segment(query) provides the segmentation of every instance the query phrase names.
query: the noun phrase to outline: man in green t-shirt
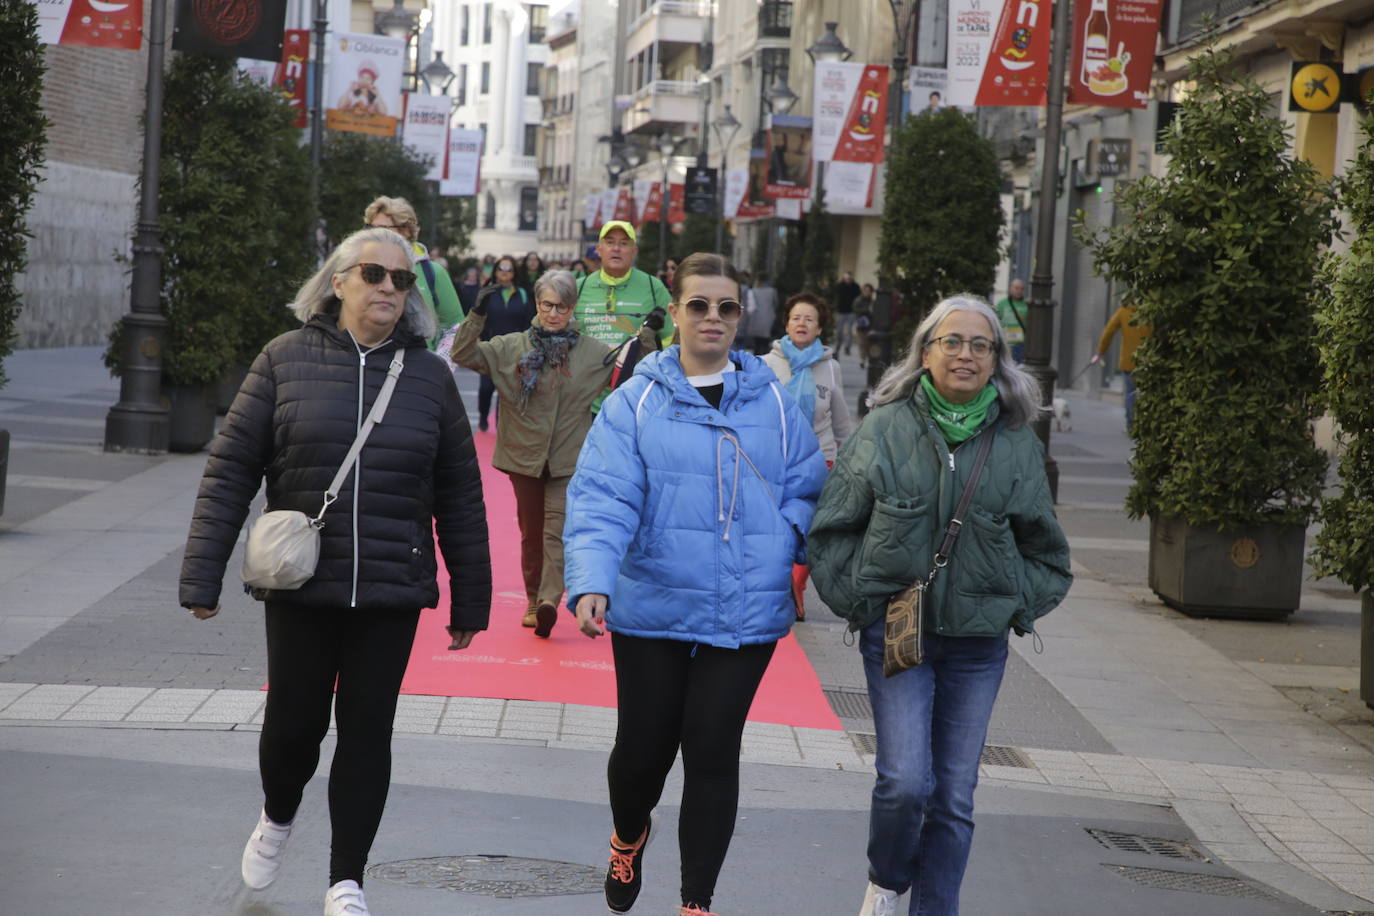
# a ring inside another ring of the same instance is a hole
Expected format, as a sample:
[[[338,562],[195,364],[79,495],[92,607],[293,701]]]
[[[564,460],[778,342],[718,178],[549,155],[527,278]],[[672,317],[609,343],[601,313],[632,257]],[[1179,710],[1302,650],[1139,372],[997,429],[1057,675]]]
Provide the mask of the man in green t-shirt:
[[[578,301],[573,314],[580,332],[613,348],[624,347],[617,356],[622,364],[640,327],[656,308],[664,312],[654,320],[664,321],[659,334],[660,346],[666,346],[673,338],[674,328],[671,318],[665,313],[672,298],[663,283],[655,277],[634,267],[638,252],[636,231],[629,222],[613,219],[601,227],[597,251],[601,259],[601,268],[578,281]],[[599,400],[593,406],[593,412],[599,411]]]
[[[996,309],[999,321],[1011,350],[1013,360],[1019,364],[1024,362],[1025,322],[1029,305],[1024,298],[1025,284],[1022,279],[1012,279],[1008,289],[1008,295],[997,302]]]

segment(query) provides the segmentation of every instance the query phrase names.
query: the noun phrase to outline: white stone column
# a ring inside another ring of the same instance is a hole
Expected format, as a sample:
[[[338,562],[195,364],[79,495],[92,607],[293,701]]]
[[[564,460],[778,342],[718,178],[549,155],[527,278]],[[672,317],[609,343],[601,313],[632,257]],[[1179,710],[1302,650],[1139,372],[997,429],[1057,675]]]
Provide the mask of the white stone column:
[[[511,159],[523,155],[524,109],[529,20],[523,5],[517,2],[509,2],[510,21],[506,56],[507,94],[502,99],[506,121],[506,143]]]
[[[509,77],[509,68],[503,66],[503,52],[509,46],[511,30],[511,10],[504,4],[498,4],[493,10],[493,31],[492,42],[486,49],[492,73],[491,92],[489,96],[489,115],[490,121],[488,131],[490,153],[510,155],[507,146],[509,111],[507,98],[510,92]]]

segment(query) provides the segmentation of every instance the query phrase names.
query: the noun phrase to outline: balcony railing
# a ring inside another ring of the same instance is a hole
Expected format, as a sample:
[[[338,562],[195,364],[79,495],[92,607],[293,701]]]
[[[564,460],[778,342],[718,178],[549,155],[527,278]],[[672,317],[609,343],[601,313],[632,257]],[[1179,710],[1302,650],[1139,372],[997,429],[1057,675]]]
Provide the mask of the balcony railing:
[[[759,8],[758,21],[759,37],[764,38],[789,38],[791,34],[793,11],[793,3],[789,0],[765,0]]]
[[[643,98],[651,96],[663,95],[696,97],[701,95],[701,86],[695,81],[655,80],[639,88],[635,94],[636,98]]]
[[[658,0],[631,22],[627,34],[631,34],[641,25],[650,18],[657,16],[671,16],[705,18],[710,14],[710,0]]]

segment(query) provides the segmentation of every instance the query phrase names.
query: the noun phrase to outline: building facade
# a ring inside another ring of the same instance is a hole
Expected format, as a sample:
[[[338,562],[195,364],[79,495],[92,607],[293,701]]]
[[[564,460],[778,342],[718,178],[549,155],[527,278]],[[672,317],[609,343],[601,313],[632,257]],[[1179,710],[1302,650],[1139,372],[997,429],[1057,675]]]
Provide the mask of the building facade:
[[[481,130],[485,136],[477,201],[477,228],[472,234],[472,249],[479,254],[520,254],[539,249],[540,177],[538,169],[538,149],[543,119],[541,85],[550,51],[546,43],[549,8],[546,0],[437,3],[433,11],[434,49],[441,52],[457,75],[451,93],[457,97],[453,125]]]
[[[548,36],[549,58],[544,74],[542,98],[543,104],[543,126],[539,155],[540,195],[539,250],[546,260],[570,261],[581,252],[582,232],[573,190],[574,165],[577,159],[577,114],[579,102],[577,40],[577,13],[569,11],[554,18]]]

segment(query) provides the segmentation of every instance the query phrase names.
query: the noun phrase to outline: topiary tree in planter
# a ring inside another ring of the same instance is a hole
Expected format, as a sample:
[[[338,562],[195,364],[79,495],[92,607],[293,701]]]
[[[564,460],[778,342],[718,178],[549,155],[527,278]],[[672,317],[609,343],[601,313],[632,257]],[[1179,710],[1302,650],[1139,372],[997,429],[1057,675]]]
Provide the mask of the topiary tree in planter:
[[[1165,602],[1190,614],[1278,618],[1296,609],[1301,587],[1304,526],[1314,512],[1327,461],[1311,437],[1320,377],[1310,299],[1321,250],[1336,230],[1329,185],[1308,162],[1290,157],[1284,123],[1270,114],[1266,91],[1235,68],[1233,55],[1209,45],[1189,62],[1196,88],[1183,103],[1164,150],[1170,156],[1164,177],[1145,176],[1116,194],[1125,218],[1104,231],[1079,224],[1078,238],[1092,250],[1098,271],[1131,290],[1138,304],[1137,321],[1156,329],[1137,352],[1137,402],[1131,434],[1135,442],[1127,513],[1151,519],[1150,585]]]
[[[41,94],[45,64],[43,46],[38,42],[36,5],[25,2],[0,2],[0,85],[5,86],[4,122],[8,138],[5,154],[0,159],[0,257],[0,389],[8,382],[2,362],[13,350],[21,304],[16,281],[25,268],[28,236],[23,218],[32,205],[44,156],[48,121],[43,115]],[[9,431],[0,429],[0,512],[3,512],[8,457]]]
[[[999,196],[1002,178],[994,145],[979,135],[973,120],[953,107],[925,111],[908,119],[894,132],[889,157],[879,253],[880,270],[903,295],[904,315],[892,329],[895,359],[901,357],[920,319],[942,298],[965,291],[983,295],[991,291],[999,258],[1004,217]]]
[[[1311,556],[1313,568],[1320,576],[1333,576],[1363,595],[1361,671],[1361,698],[1374,707],[1374,594],[1370,590],[1374,583],[1374,118],[1366,118],[1363,125],[1364,140],[1357,156],[1338,185],[1355,236],[1347,253],[1327,256],[1314,297],[1324,385],[1322,402],[1340,428],[1339,440],[1344,448],[1339,462],[1340,492],[1323,500],[1317,513],[1321,524]]]

